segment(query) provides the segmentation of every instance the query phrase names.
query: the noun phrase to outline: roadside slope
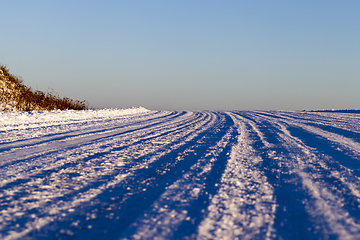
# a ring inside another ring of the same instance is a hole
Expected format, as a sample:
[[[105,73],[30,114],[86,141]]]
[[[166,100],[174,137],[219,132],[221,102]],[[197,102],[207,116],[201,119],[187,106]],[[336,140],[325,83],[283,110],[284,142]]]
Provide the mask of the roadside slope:
[[[20,78],[10,74],[9,69],[2,65],[0,65],[0,111],[6,112],[13,111],[33,111],[54,110],[58,109],[63,110],[67,109],[82,110],[88,109],[86,101],[73,100],[67,97],[61,98],[55,94],[51,93],[46,93],[39,91],[34,91],[29,87],[25,86]]]

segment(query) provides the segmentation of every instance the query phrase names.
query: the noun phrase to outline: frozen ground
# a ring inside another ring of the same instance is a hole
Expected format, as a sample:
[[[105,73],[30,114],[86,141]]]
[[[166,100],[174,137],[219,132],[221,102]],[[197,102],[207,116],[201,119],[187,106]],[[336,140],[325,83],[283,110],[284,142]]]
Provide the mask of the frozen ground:
[[[271,111],[187,112],[151,111],[141,108],[123,110],[109,109],[90,111],[66,111],[19,113],[0,113],[0,239],[215,239],[360,239],[360,114],[343,112],[293,112]]]

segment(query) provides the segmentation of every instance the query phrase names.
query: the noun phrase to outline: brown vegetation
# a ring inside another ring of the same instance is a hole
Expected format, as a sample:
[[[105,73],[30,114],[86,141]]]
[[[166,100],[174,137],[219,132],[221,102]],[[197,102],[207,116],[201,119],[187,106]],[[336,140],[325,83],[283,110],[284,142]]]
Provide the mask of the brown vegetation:
[[[29,111],[58,110],[56,109],[64,110],[68,109],[79,110],[85,110],[89,108],[87,102],[85,101],[74,100],[66,97],[61,98],[56,94],[48,92],[45,93],[41,91],[33,91],[31,88],[24,85],[22,79],[13,75],[9,73],[9,69],[2,65],[0,65],[0,111]]]

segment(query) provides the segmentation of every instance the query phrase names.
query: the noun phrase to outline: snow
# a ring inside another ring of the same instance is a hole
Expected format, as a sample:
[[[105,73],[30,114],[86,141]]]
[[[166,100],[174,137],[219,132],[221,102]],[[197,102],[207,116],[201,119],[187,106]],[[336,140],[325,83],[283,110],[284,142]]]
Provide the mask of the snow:
[[[79,111],[17,112],[0,113],[0,239],[246,239],[360,239],[360,116],[357,111],[198,111],[153,111],[141,107],[126,109],[106,109]]]

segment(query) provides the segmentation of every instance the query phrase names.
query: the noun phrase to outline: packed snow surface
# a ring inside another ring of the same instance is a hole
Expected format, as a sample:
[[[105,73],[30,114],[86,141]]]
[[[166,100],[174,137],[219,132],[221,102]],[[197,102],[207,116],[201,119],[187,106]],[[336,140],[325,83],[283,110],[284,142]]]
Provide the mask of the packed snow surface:
[[[238,239],[360,239],[360,114],[343,112],[269,111],[231,111],[223,112],[199,111],[152,111],[141,108],[77,111],[63,111],[16,113],[0,113],[0,239]]]

